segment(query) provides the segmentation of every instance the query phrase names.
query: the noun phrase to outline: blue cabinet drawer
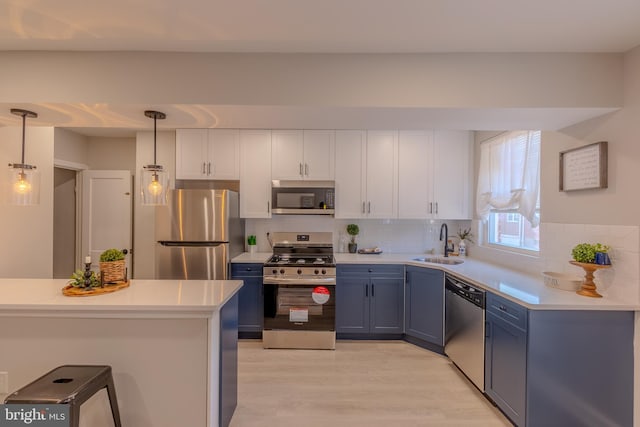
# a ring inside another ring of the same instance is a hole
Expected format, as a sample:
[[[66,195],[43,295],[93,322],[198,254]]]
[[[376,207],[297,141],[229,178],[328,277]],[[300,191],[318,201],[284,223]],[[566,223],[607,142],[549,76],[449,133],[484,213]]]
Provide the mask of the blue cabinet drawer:
[[[527,331],[527,318],[528,310],[524,307],[492,293],[487,293],[487,298],[486,309],[487,311],[508,322],[514,326],[524,331]]]
[[[391,276],[396,277],[404,277],[404,265],[388,264],[337,264],[337,275],[354,275],[371,277],[378,276],[383,276],[387,277]]]
[[[231,278],[242,277],[251,277],[262,276],[263,272],[263,264],[251,263],[235,263],[231,265]]]

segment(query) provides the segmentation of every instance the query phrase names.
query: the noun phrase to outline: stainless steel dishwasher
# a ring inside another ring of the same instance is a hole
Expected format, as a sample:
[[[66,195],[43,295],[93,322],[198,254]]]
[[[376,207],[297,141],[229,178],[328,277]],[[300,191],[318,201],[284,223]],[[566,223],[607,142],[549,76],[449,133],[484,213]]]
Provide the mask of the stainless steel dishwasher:
[[[458,279],[445,273],[446,307],[445,316],[445,353],[454,363],[480,390],[484,392],[485,316],[485,292]]]

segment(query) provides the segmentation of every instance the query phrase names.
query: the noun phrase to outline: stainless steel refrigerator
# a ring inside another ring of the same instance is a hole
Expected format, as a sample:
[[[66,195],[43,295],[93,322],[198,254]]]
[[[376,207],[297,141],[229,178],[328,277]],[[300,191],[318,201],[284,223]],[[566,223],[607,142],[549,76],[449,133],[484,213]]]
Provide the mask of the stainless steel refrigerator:
[[[239,202],[238,193],[226,190],[178,189],[170,191],[168,205],[156,207],[156,216],[155,233],[157,241],[156,248],[156,279],[203,279],[222,280],[228,278],[228,266],[230,259],[244,251],[244,220],[239,217]]]

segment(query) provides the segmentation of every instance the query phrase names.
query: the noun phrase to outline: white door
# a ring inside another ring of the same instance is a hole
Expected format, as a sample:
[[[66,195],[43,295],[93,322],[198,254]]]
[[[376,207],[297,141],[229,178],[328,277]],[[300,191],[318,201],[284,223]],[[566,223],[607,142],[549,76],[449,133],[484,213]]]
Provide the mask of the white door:
[[[176,179],[207,179],[207,145],[208,129],[176,129]]]
[[[242,161],[240,167],[240,217],[245,218],[271,218],[271,212],[271,130],[240,130],[240,148]]]
[[[398,217],[408,219],[424,219],[430,217],[430,205],[433,210],[433,204],[431,200],[433,167],[432,145],[433,131],[399,131],[399,159],[398,182]]]
[[[365,217],[364,184],[366,177],[365,159],[366,149],[366,131],[345,130],[347,131],[336,131],[335,180],[335,218],[353,219]]]
[[[207,175],[209,179],[232,180],[239,180],[240,155],[239,142],[239,129],[211,129],[208,133],[208,156]]]
[[[91,256],[94,271],[99,271],[99,257],[104,250],[112,248],[127,250],[126,263],[128,270],[128,277],[132,277],[131,264],[132,230],[132,198],[131,171],[124,171],[87,170],[82,172],[82,244],[81,261],[87,255]]]
[[[334,180],[335,148],[335,132],[331,130],[304,130],[304,179],[317,180]]]
[[[303,131],[299,130],[274,130],[272,133],[272,151],[271,155],[272,161],[272,173],[273,179],[290,180],[300,180],[304,178],[303,149]]]
[[[471,182],[473,139],[470,131],[441,131],[437,130],[434,134],[434,182],[433,199],[435,203],[435,213],[438,218],[445,219],[471,219]]]
[[[368,131],[366,154],[367,161],[366,202],[366,217],[371,218],[397,218],[397,158],[398,146],[397,131]]]

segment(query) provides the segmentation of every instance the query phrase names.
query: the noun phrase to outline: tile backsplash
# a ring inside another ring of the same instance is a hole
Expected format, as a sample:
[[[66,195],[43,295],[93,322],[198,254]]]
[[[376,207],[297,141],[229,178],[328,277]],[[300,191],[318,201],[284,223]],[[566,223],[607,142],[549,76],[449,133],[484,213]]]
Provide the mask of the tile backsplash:
[[[318,231],[333,232],[335,252],[347,252],[346,243],[349,237],[346,231],[346,225],[352,223],[358,224],[360,232],[356,240],[359,248],[379,247],[386,253],[426,253],[432,249],[437,253],[442,252],[443,243],[439,241],[439,234],[442,221],[430,220],[391,220],[369,219],[348,220],[338,219],[328,216],[277,215],[270,219],[246,219],[245,232],[246,236],[252,234],[257,236],[258,251],[265,252],[271,252],[266,236],[266,232],[291,231]],[[450,235],[454,237],[459,227],[469,227],[470,221],[446,221]],[[456,244],[458,239],[452,239]]]

